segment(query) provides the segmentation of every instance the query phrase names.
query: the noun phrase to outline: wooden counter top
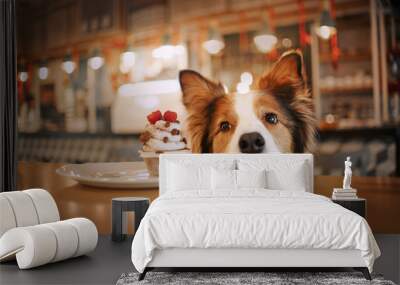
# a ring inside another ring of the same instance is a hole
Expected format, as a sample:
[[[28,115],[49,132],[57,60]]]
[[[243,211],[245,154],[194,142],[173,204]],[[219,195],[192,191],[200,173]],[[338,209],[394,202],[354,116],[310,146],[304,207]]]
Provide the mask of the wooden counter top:
[[[128,196],[135,196],[148,197],[152,202],[158,195],[158,189],[112,189],[83,186],[71,179],[60,176],[54,171],[64,164],[56,163],[24,162],[19,162],[18,167],[18,189],[23,190],[29,188],[43,188],[49,191],[53,196],[58,206],[62,220],[74,217],[86,217],[92,220],[97,226],[100,234],[109,234],[111,231],[111,199],[115,197]],[[367,199],[367,219],[374,233],[400,234],[400,177],[353,177],[352,186],[358,189],[358,196]],[[315,193],[330,197],[333,187],[340,187],[342,181],[342,177],[329,176],[316,176],[314,183]]]

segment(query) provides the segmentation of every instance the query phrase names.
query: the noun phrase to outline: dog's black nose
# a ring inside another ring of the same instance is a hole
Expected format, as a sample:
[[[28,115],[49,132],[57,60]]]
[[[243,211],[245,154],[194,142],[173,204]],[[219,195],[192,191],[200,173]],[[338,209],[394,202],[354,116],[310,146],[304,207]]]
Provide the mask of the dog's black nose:
[[[241,136],[239,140],[239,147],[241,152],[244,153],[259,153],[263,152],[265,144],[265,141],[263,137],[257,132],[253,132],[251,133],[246,133]]]

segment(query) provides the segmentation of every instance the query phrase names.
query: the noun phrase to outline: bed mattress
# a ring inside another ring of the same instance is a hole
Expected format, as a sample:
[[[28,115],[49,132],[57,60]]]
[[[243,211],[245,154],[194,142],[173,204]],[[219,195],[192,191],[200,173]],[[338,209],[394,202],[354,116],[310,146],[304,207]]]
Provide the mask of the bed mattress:
[[[295,191],[283,191],[259,189],[249,189],[228,193],[224,192],[220,196],[210,195],[199,195],[197,191],[185,191],[181,193],[173,192],[162,195],[153,202],[138,228],[132,244],[132,261],[137,271],[142,272],[153,258],[156,250],[177,248],[184,249],[306,249],[359,250],[366,265],[371,272],[374,261],[380,254],[379,249],[368,225],[364,218],[332,202],[328,198],[311,193]]]

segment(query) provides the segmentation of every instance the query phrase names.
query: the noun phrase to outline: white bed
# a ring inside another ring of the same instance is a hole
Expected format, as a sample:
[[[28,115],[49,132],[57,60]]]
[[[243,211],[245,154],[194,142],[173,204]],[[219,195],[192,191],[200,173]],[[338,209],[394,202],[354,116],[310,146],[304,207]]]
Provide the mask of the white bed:
[[[368,279],[375,260],[381,254],[367,223],[362,217],[331,202],[328,198],[313,194],[313,157],[309,154],[268,154],[246,155],[231,154],[211,155],[184,155],[161,155],[160,160],[160,197],[153,202],[141,223],[132,244],[132,261],[137,270],[142,273],[141,279],[149,269],[156,267],[344,267],[360,268]],[[214,182],[228,173],[235,175],[235,186],[223,185],[230,178],[220,179],[219,185]],[[252,184],[259,176],[265,178],[267,185],[262,188]],[[193,169],[197,169],[195,175],[191,176]],[[278,187],[293,188],[283,190]],[[246,176],[252,178],[247,181]]]

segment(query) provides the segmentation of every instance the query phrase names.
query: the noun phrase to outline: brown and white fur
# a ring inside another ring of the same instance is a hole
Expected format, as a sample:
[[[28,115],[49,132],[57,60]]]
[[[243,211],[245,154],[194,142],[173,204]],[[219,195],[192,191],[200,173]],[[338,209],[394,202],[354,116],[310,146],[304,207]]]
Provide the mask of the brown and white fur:
[[[280,59],[276,62],[270,72],[266,73],[258,82],[258,90],[243,94],[234,93],[230,94],[225,93],[222,83],[215,83],[205,78],[197,72],[189,70],[180,71],[180,82],[183,94],[183,103],[188,111],[187,123],[187,130],[193,153],[266,153],[277,152],[286,153],[290,152],[301,153],[309,150],[313,143],[315,134],[315,122],[312,102],[306,84],[302,56],[299,51],[289,51],[282,55]]]

